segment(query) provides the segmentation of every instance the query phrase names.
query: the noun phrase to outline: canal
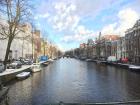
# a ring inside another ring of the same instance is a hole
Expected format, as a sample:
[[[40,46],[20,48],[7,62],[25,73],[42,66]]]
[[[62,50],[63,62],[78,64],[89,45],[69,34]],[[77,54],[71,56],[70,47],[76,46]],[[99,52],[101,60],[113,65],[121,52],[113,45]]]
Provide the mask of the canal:
[[[65,103],[83,103],[100,102],[104,102],[121,101],[136,100],[140,99],[140,74],[135,72],[130,71],[125,69],[116,68],[112,66],[100,65],[93,62],[80,61],[80,60],[69,58],[62,58],[56,61],[55,61],[48,66],[46,67],[40,72],[32,74],[31,77],[21,81],[13,81],[9,84],[10,88],[8,95],[9,99],[8,101],[9,105],[43,105],[49,103],[59,103],[61,100]]]

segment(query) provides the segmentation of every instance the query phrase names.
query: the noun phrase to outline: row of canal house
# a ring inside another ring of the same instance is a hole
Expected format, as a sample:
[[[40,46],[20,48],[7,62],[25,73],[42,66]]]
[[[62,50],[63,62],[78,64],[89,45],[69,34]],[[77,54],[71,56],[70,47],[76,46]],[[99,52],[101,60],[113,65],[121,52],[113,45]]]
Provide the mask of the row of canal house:
[[[87,43],[82,43],[79,48],[75,49],[75,55],[80,56],[78,57],[83,57],[97,59],[106,59],[110,56],[116,56],[116,57],[119,61],[122,58],[128,58],[130,62],[137,64],[140,64],[140,20],[137,20],[133,27],[127,30],[126,29],[125,36],[123,37],[118,36],[120,35],[105,35],[103,36],[99,35],[99,38],[94,41],[91,39],[88,40]]]
[[[117,35],[105,35],[101,37],[100,40],[93,41],[92,39],[89,39],[87,43],[83,43],[79,45],[81,46],[77,49],[75,49],[75,51],[77,55],[77,56],[82,57],[97,59],[106,59],[110,56],[117,56],[115,57],[119,60],[121,58],[125,58],[127,57],[126,53],[125,38],[126,37],[121,37]]]
[[[122,58],[126,58],[127,57],[126,52],[125,37],[121,37],[118,35],[104,35],[104,36],[100,38],[102,39],[95,44],[96,48],[96,50],[100,50],[98,52],[96,51],[97,52],[96,55],[98,55],[98,58],[105,59],[106,59],[110,56],[116,56],[116,57],[118,60]]]

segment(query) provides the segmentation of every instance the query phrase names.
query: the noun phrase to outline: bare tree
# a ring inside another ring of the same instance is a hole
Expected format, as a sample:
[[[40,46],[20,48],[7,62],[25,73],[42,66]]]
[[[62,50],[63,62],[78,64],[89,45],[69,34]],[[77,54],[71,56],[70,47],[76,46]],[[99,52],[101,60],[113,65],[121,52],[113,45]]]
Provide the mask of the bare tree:
[[[16,38],[24,37],[24,36],[18,36],[19,32],[23,31],[22,27],[20,26],[25,22],[27,22],[28,16],[29,16],[31,12],[30,13],[30,8],[29,1],[27,0],[0,0],[0,12],[3,13],[4,16],[6,20],[7,25],[6,23],[6,25],[0,24],[0,31],[1,29],[0,33],[1,37],[0,38],[4,40],[5,39],[7,39],[8,43],[7,44],[6,52],[4,62],[5,68],[6,66],[6,65],[8,58],[10,50],[11,45],[13,40]],[[25,36],[25,38],[26,37],[28,36]]]

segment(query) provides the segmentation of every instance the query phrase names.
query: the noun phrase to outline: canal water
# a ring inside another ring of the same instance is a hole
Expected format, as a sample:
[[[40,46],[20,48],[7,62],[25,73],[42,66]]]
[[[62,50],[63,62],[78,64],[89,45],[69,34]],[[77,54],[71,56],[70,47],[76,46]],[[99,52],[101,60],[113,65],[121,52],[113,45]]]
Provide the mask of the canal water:
[[[130,71],[125,69],[116,68],[112,66],[100,65],[93,62],[80,61],[80,60],[69,58],[62,58],[56,61],[55,61],[48,66],[46,67],[40,72],[32,74],[31,77],[21,81],[13,81],[9,84],[10,88],[8,95],[9,99],[8,101],[9,105],[42,105],[50,103],[59,103],[61,100],[65,103],[85,103],[100,102],[104,102],[121,101],[136,100],[140,99],[140,74],[135,72]]]

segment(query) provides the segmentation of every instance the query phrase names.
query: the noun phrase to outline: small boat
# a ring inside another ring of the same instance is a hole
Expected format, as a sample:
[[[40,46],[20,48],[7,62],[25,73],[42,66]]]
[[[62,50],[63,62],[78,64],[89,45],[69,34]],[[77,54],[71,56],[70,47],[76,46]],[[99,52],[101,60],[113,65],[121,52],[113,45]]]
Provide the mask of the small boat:
[[[39,63],[33,63],[32,66],[32,72],[37,72],[41,71],[41,68]]]
[[[53,57],[53,60],[57,60],[56,56],[54,59]]]
[[[55,61],[52,59],[47,60],[50,62],[51,62]]]
[[[92,61],[92,59],[86,59],[87,63],[88,62]]]
[[[129,69],[131,70],[140,71],[140,66],[133,65],[129,65]]]
[[[30,76],[30,72],[23,72],[21,73],[16,75],[17,78],[20,79],[24,79]]]
[[[86,57],[81,57],[80,59],[82,60],[86,60]]]
[[[41,65],[45,66],[48,66],[50,62],[46,61],[48,62],[45,62]]]

